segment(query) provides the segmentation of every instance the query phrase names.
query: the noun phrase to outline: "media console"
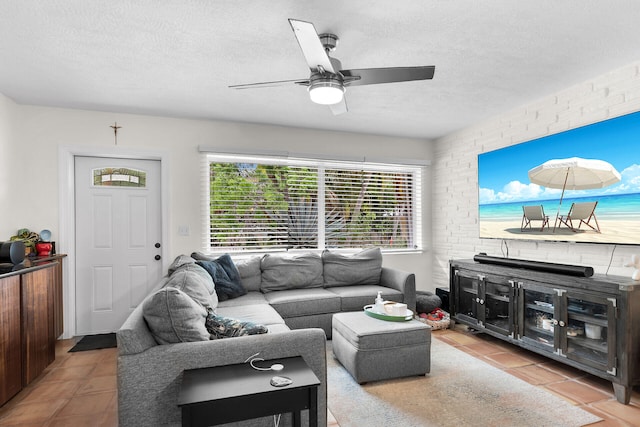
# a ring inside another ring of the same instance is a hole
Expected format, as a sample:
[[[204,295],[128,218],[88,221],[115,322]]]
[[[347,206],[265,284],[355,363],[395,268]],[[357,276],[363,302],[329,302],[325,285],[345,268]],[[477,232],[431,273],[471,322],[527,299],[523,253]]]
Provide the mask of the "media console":
[[[640,321],[640,283],[624,277],[599,275],[584,277],[585,272],[561,273],[543,270],[534,262],[525,268],[523,263],[504,265],[492,262],[476,262],[472,260],[450,260],[450,296],[449,309],[455,321],[612,382],[617,401],[629,404],[632,386],[640,385],[640,329],[636,326]]]

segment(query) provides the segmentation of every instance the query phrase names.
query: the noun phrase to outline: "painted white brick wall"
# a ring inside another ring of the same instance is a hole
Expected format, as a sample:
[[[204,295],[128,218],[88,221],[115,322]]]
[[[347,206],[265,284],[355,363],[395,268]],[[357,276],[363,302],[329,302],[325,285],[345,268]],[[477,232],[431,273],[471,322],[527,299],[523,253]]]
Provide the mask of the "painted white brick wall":
[[[450,259],[470,258],[481,251],[494,256],[507,256],[502,239],[478,239],[477,154],[542,137],[640,110],[640,61],[597,77],[482,123],[436,140],[432,165],[432,249],[433,287],[447,287],[449,278],[448,264]],[[509,257],[540,261],[592,266],[596,273],[620,275],[630,277],[632,270],[623,266],[633,253],[640,253],[640,246],[506,240]]]

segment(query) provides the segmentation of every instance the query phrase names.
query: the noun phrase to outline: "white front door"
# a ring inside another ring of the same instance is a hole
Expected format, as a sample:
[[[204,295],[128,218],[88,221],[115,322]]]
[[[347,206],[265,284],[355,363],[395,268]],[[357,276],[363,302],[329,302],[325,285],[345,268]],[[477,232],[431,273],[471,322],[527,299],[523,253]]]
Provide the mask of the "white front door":
[[[160,258],[162,220],[161,197],[160,161],[75,156],[75,197],[76,335],[84,335],[116,331],[131,312],[158,282],[161,277],[162,265]]]

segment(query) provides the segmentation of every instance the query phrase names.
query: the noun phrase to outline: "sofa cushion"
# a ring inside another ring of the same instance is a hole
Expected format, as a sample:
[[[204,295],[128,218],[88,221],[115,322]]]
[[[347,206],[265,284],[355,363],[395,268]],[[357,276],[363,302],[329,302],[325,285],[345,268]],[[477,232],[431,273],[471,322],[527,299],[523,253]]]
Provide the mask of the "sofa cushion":
[[[228,307],[245,305],[264,304],[268,304],[264,294],[258,291],[248,291],[246,294],[236,298],[223,301],[218,304],[218,307]]]
[[[218,299],[211,276],[203,268],[198,265],[194,263],[187,263],[174,270],[163,287],[171,287],[179,290],[185,293],[204,307],[215,310],[218,304]]]
[[[323,265],[324,287],[354,285],[375,285],[379,284],[382,267],[382,257],[380,248],[371,248],[352,255],[341,254],[325,250],[322,255]]]
[[[320,255],[312,253],[305,253],[303,254],[293,254],[279,255],[268,254],[263,257],[261,261],[262,279],[261,288],[262,292],[266,292],[279,291],[288,289],[311,288],[323,287],[323,274],[322,260]]]
[[[262,256],[251,256],[253,257],[234,260],[234,261],[240,275],[241,280],[244,287],[247,291],[260,291],[261,283],[261,262]]]
[[[229,255],[225,254],[215,260],[209,261],[198,260],[196,263],[204,268],[212,277],[219,300],[223,301],[246,294],[246,291],[241,282],[239,273],[233,261]]]
[[[293,289],[267,293],[265,297],[271,306],[284,318],[304,316],[309,315],[340,312],[341,303],[340,297],[326,289],[318,288],[312,289]]]
[[[340,311],[345,312],[363,310],[364,306],[374,304],[378,292],[381,292],[383,299],[388,301],[403,302],[403,295],[400,291],[382,286],[372,285],[363,285],[359,286],[347,286],[326,288],[326,290],[335,294],[341,298],[341,307]]]
[[[143,316],[154,338],[158,344],[165,344],[209,340],[209,333],[205,326],[207,310],[185,293],[173,287],[164,287],[156,292],[143,302]]]
[[[250,321],[256,323],[262,324],[267,326],[275,324],[284,324],[284,321],[274,308],[267,304],[258,304],[254,305],[250,305],[231,307],[219,307],[219,308],[216,314],[224,316],[236,318],[245,321]]]
[[[263,334],[268,332],[267,326],[248,321],[244,321],[234,318],[216,315],[213,311],[209,311],[205,323],[206,329],[210,334],[210,339],[215,339],[230,338],[251,335]]]

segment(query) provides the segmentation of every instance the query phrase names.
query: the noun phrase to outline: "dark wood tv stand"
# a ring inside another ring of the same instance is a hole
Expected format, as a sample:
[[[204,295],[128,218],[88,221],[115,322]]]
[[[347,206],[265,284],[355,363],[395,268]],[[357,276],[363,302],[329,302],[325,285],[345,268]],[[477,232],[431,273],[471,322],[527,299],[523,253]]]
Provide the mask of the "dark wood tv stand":
[[[629,404],[632,387],[640,383],[640,283],[625,277],[598,275],[586,278],[476,262],[472,260],[450,260],[450,309],[452,318],[456,321],[488,334],[612,382],[616,398],[620,403]]]

